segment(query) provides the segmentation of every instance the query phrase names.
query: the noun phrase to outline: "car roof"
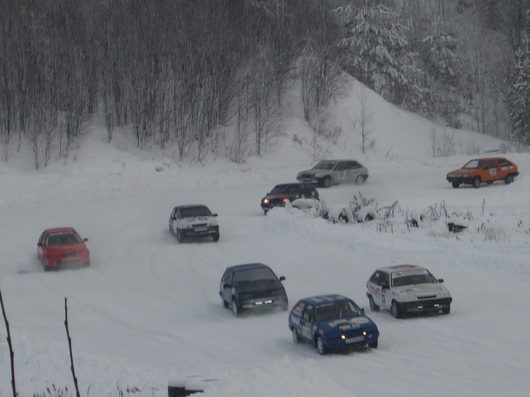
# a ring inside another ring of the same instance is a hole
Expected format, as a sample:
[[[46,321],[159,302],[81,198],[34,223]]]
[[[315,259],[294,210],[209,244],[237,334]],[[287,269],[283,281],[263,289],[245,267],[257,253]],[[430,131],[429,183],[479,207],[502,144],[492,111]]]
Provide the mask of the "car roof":
[[[425,269],[424,267],[416,265],[406,264],[403,264],[399,265],[395,265],[384,267],[377,269],[379,271],[383,271],[389,273],[397,272],[405,270],[421,269]]]
[[[481,158],[476,158],[469,161],[478,160],[486,161],[491,160],[506,160],[506,158],[502,157],[485,157]]]
[[[183,209],[192,208],[203,207],[207,207],[206,205],[202,204],[187,204],[189,205],[184,205],[176,206],[175,209]]]
[[[358,160],[352,159],[324,159],[317,161],[319,162],[323,161],[330,162],[347,161],[354,161],[359,162]]]
[[[308,297],[302,299],[299,301],[315,305],[325,303],[329,303],[342,301],[347,300],[351,300],[351,299],[342,295],[336,294],[330,294],[326,295],[320,295]]]
[[[246,270],[262,268],[266,268],[270,269],[270,267],[262,263],[250,263],[248,264],[243,264],[227,267],[227,270],[236,271]]]
[[[55,227],[57,228],[53,228],[45,229],[43,233],[51,233],[72,232],[76,232],[74,228],[72,227]]]
[[[291,183],[287,183],[277,184],[273,187],[285,186],[310,187],[315,187],[316,185],[315,183],[301,182],[295,182]]]

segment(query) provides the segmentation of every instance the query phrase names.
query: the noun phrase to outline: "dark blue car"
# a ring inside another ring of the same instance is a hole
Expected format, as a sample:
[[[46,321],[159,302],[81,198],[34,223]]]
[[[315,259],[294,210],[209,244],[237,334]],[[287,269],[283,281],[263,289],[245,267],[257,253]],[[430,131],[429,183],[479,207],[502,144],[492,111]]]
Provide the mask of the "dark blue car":
[[[366,346],[376,349],[378,345],[379,331],[375,324],[353,300],[340,295],[323,295],[302,299],[294,306],[289,315],[289,328],[294,342],[298,343],[302,341],[313,344],[321,355],[331,351],[337,351]]]
[[[285,276],[277,277],[270,267],[261,263],[252,263],[227,267],[221,279],[219,292],[223,306],[232,310],[233,314],[237,317],[242,310],[251,309],[267,309],[275,307],[279,307],[286,311],[288,308],[288,298],[284,287],[282,283],[285,279]]]

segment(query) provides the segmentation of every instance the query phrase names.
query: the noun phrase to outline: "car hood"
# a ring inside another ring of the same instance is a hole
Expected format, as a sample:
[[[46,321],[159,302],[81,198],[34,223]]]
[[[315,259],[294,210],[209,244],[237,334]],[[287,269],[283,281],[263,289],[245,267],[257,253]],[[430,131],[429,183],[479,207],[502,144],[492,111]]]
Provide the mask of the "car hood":
[[[189,225],[201,223],[203,224],[205,223],[209,225],[217,225],[217,221],[214,217],[210,216],[199,216],[195,217],[188,217],[180,219],[181,224],[184,225]]]
[[[377,329],[375,324],[369,317],[362,315],[357,316],[353,317],[323,321],[317,321],[317,326],[326,332],[343,332],[351,330],[359,329],[366,330]]]
[[[475,169],[470,168],[468,169],[460,169],[449,172],[448,174],[455,175],[460,175],[467,174],[474,171]]]
[[[265,290],[280,289],[284,290],[283,284],[278,280],[256,280],[258,281],[245,282],[241,282],[236,284],[235,288],[238,293],[248,293]]]
[[[279,193],[277,194],[269,194],[264,197],[264,198],[271,199],[279,199],[288,198],[289,196],[285,193]]]
[[[450,297],[450,293],[443,285],[439,284],[420,284],[418,285],[404,286],[400,287],[396,287],[394,291],[397,295],[402,296],[407,296],[416,299],[440,298],[445,297]]]
[[[302,175],[302,174],[314,176],[322,175],[328,173],[332,171],[333,170],[315,169],[308,169],[303,171],[302,171],[297,175]]]

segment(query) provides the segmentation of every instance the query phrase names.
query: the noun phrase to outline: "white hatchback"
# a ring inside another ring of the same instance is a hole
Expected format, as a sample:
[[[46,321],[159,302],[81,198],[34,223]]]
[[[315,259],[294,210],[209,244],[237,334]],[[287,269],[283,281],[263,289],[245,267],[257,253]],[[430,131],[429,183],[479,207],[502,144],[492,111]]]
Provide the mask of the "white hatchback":
[[[444,279],[437,279],[424,267],[413,265],[397,265],[377,269],[367,282],[367,296],[369,300],[371,311],[377,311],[384,309],[388,310],[396,319],[408,313],[441,312],[445,314],[449,313],[452,300],[451,294],[442,284]]]

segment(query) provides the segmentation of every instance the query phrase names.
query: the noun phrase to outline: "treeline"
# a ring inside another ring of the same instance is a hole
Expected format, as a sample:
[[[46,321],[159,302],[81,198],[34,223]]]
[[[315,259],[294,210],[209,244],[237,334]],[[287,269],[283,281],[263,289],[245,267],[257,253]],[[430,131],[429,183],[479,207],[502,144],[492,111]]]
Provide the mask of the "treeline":
[[[67,156],[72,144],[81,136],[88,121],[103,118],[109,142],[116,128],[127,127],[133,132],[138,148],[152,145],[177,147],[178,157],[200,160],[220,149],[235,162],[251,154],[260,155],[272,137],[280,131],[286,90],[297,80],[305,117],[318,135],[327,136],[324,108],[339,90],[341,72],[347,72],[398,105],[434,118],[443,118],[450,126],[472,126],[478,131],[501,136],[506,129],[522,140],[529,139],[528,91],[529,85],[528,36],[530,32],[529,0],[397,0],[393,1],[289,0],[0,0],[0,144],[3,161],[24,145],[30,145],[36,169],[47,164],[52,158]]]

